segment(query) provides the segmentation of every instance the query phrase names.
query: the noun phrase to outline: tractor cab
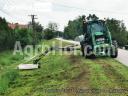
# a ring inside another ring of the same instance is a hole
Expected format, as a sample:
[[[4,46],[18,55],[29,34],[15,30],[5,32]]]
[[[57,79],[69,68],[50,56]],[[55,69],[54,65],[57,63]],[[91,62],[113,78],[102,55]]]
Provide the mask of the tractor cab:
[[[98,45],[106,43],[107,43],[111,44],[110,40],[111,42],[111,37],[109,33],[109,31],[105,24],[105,21],[99,20],[95,21],[93,21],[87,22],[87,23],[86,27],[87,25],[87,30],[85,34],[85,38],[88,38],[88,36],[93,38],[91,38],[92,40],[92,44],[94,45]]]
[[[117,57],[117,44],[116,47],[114,43],[113,45],[113,42],[111,38],[111,35],[106,25],[106,22],[104,20],[100,20],[95,16],[89,16],[86,20],[84,17],[83,22],[83,27],[84,39],[85,40],[81,41],[81,47],[83,55],[87,55],[88,52],[90,56],[90,53],[96,56],[105,56],[109,55],[114,58]],[[89,46],[88,48],[86,47]]]

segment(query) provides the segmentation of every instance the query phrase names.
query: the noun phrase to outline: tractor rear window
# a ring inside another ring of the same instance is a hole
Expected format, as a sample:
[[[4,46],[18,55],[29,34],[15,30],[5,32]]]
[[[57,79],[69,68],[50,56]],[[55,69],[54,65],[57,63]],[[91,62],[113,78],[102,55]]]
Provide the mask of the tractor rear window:
[[[103,23],[98,22],[90,24],[90,31],[93,32],[106,32],[107,31],[106,28]]]

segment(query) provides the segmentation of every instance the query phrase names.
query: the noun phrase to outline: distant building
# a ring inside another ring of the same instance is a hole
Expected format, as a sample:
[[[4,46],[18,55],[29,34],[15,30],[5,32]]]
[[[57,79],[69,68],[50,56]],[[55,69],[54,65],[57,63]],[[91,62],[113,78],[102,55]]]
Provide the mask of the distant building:
[[[26,25],[15,23],[8,23],[8,25],[11,29],[15,29],[17,27],[21,29],[26,28],[28,28],[28,25]]]

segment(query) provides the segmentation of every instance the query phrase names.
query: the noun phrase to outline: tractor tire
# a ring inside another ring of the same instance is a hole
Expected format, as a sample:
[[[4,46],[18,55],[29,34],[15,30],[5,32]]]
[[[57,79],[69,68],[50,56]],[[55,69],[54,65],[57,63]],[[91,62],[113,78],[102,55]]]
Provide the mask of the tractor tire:
[[[91,49],[88,48],[87,49],[86,48],[87,46],[89,46],[87,43],[84,42],[80,42],[80,45],[81,45],[81,52],[82,52],[82,56],[86,58],[88,58],[93,55],[88,55],[91,52]],[[85,50],[86,49],[86,50]]]
[[[111,58],[117,58],[118,55],[118,49],[113,50],[111,49]],[[115,53],[113,54],[113,53]],[[114,52],[113,52],[114,51]]]
[[[113,40],[112,44],[114,45],[114,50],[113,50],[113,48],[111,48],[111,58],[117,58],[118,55],[118,45],[116,40]],[[113,51],[115,51],[113,52]],[[114,53],[114,54],[113,54]]]
[[[84,57],[85,56],[84,51],[84,42],[80,42],[82,55]]]
[[[89,58],[92,57],[92,54],[89,53],[91,52],[91,49],[88,47],[87,46],[89,46],[89,45],[85,45],[83,47],[84,56],[85,58]],[[86,47],[87,47],[87,48]],[[86,50],[85,50],[86,49]]]
[[[84,46],[81,45],[81,50],[83,58],[85,56],[84,51]]]

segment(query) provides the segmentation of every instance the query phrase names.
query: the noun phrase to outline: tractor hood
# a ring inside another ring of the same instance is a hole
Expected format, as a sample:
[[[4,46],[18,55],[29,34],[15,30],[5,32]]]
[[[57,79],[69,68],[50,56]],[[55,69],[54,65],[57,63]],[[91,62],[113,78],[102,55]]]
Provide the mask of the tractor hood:
[[[95,32],[94,35],[98,36],[103,35],[103,32]]]

